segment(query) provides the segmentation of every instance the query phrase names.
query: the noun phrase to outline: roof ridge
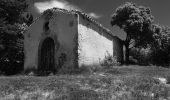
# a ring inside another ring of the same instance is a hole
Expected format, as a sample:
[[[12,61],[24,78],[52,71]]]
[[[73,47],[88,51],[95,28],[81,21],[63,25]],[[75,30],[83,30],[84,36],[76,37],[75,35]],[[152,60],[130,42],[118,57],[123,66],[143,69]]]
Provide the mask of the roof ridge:
[[[49,13],[49,11],[53,11],[51,12],[55,11],[53,12],[57,11],[64,12],[64,13],[77,14],[81,15],[85,17],[90,20],[90,21],[96,25],[101,28],[108,33],[113,36],[116,36],[112,34],[112,30],[111,32],[108,28],[105,27],[100,23],[95,20],[87,14],[81,11],[77,10],[70,10],[70,11],[65,9],[57,8],[52,8],[50,9],[46,9],[48,10],[44,11],[42,15],[47,14],[45,13]]]

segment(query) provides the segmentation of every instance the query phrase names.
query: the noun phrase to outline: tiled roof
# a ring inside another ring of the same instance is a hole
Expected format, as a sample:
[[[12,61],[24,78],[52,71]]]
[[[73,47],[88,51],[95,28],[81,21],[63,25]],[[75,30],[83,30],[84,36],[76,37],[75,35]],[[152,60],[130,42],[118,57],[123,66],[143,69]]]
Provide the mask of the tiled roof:
[[[83,16],[96,25],[102,29],[109,34],[113,36],[114,36],[110,30],[106,28],[101,24],[99,23],[91,17],[85,13],[82,12],[77,10],[72,10],[70,11],[65,9],[55,8],[51,8],[53,9],[49,9],[43,12],[43,15],[48,15],[50,17],[51,14],[50,13],[56,12],[60,12],[61,14],[61,12],[69,14],[78,14],[82,16]]]

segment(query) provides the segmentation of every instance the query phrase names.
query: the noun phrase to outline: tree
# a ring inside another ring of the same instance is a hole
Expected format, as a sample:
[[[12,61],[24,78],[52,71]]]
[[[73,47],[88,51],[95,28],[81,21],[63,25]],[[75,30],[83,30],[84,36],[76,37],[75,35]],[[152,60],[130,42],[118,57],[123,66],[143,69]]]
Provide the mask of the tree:
[[[153,53],[152,54],[153,63],[159,65],[168,66],[170,63],[170,27],[160,25],[156,24],[153,24],[152,27],[153,31],[153,35],[154,41],[153,40],[151,48]]]
[[[13,74],[22,70],[24,57],[23,48],[23,32],[25,31],[25,27],[30,24],[33,20],[32,16],[28,17],[30,18],[25,18],[21,15],[27,10],[28,5],[25,0],[0,0],[0,61],[1,67],[0,65],[0,70],[6,73],[7,74]]]
[[[137,5],[133,3],[128,2],[123,5],[119,6],[116,10],[116,11],[112,16],[111,24],[112,26],[116,25],[120,27],[122,29],[127,33],[126,40],[125,38],[124,43],[126,50],[126,55],[125,53],[126,58],[126,62],[128,65],[129,61],[129,54],[130,46],[147,46],[148,42],[150,42],[152,38],[152,32],[150,30],[151,23],[153,22],[153,16],[151,14],[151,10],[149,8],[141,6],[137,6]]]

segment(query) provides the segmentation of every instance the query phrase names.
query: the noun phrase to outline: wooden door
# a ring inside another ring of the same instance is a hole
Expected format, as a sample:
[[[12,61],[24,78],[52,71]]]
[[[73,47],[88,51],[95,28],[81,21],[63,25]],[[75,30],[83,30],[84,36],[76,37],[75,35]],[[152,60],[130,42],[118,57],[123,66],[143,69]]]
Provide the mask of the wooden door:
[[[43,72],[47,73],[54,72],[55,68],[54,56],[55,54],[55,47],[54,40],[50,38],[46,38],[43,42],[41,46],[41,48],[39,52],[40,52],[40,53],[39,57],[40,55],[39,62],[39,69],[42,73]]]

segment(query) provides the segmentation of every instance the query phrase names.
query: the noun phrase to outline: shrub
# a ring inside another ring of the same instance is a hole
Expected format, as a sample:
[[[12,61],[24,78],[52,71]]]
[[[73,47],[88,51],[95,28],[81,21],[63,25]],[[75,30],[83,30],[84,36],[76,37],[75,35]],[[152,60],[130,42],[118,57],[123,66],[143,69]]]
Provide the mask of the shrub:
[[[161,50],[153,50],[151,57],[152,61],[152,63],[158,66],[167,66],[167,68],[170,64],[170,54],[168,52]]]
[[[107,54],[104,59],[101,63],[101,66],[106,66],[110,67],[111,66],[115,66],[120,65],[120,62],[117,61],[117,57],[113,56],[115,57],[111,56],[113,55]]]
[[[0,70],[3,74],[7,75],[11,75],[21,73],[23,70],[23,63],[13,62],[4,61],[0,61],[1,67],[0,65]]]
[[[169,66],[170,64],[170,50],[169,52],[170,48],[170,28],[166,26],[158,25],[153,25],[154,34],[153,35],[154,40],[152,44],[153,55],[152,53],[152,55],[153,63],[157,65]]]
[[[140,65],[149,65],[151,62],[151,56],[152,52],[150,48],[149,47],[147,48],[135,48],[131,49],[130,54],[132,58],[130,59],[131,63],[139,64]]]
[[[149,48],[134,48],[130,51],[130,55],[133,57],[129,60],[134,63],[135,62],[136,64],[143,65],[149,65],[151,64],[159,66],[169,66],[170,62],[170,54],[166,51],[159,49],[154,49],[147,47]],[[136,60],[138,61],[134,61],[134,59]]]

